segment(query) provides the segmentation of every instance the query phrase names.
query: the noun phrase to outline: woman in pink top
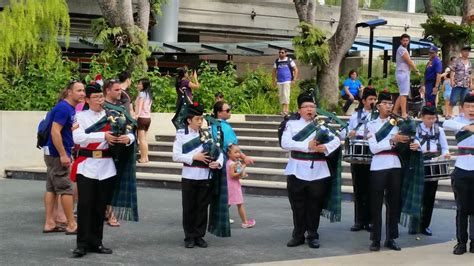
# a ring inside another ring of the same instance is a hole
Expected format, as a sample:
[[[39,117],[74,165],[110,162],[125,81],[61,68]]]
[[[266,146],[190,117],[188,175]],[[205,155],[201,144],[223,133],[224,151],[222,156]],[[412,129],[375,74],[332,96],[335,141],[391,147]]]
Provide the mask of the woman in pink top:
[[[137,126],[137,132],[139,145],[140,155],[139,163],[145,163],[149,162],[148,153],[147,132],[151,123],[151,116],[152,94],[151,82],[147,79],[141,79],[138,83],[137,87],[139,94],[135,101],[135,108],[136,112]]]

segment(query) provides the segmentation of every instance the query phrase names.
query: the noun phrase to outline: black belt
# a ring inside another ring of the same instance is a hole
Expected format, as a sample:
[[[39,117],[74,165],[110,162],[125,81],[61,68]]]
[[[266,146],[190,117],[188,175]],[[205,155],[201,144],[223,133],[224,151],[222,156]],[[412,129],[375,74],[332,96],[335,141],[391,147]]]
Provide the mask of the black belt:
[[[94,150],[80,149],[78,152],[78,156],[81,156],[91,158],[110,158],[112,157],[112,153],[108,150]]]

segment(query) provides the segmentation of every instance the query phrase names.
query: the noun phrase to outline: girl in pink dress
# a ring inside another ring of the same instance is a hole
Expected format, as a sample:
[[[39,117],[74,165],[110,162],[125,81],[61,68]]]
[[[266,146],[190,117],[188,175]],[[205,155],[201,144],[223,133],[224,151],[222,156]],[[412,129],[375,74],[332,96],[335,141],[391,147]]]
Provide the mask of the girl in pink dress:
[[[237,205],[238,212],[242,221],[241,228],[249,228],[253,227],[256,223],[254,219],[248,219],[244,207],[243,202],[243,198],[241,186],[240,179],[247,176],[245,170],[247,166],[240,161],[241,155],[240,149],[238,145],[232,144],[228,147],[228,159],[226,165],[227,180],[228,192],[228,202],[229,208],[233,205]]]

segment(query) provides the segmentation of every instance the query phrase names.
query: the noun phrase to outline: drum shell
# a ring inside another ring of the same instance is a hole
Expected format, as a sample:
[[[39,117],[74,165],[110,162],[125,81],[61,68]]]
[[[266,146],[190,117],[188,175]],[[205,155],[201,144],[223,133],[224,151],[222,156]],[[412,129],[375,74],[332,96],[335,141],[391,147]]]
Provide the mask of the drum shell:
[[[451,169],[452,161],[448,160],[425,160],[424,163],[425,177],[425,181],[435,181],[445,179],[449,179],[451,174]]]
[[[367,140],[348,139],[350,140],[346,141],[345,150],[343,157],[343,159],[345,162],[357,164],[370,164],[373,156],[371,152],[370,151],[369,145]]]

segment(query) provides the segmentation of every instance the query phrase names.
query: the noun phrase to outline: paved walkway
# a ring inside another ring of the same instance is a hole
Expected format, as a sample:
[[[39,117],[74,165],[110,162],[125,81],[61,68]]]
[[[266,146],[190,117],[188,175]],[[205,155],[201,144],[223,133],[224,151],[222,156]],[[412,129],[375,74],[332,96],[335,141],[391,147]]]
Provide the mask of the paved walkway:
[[[184,249],[183,244],[183,235],[181,225],[181,191],[139,187],[139,207],[141,221],[137,223],[123,222],[120,228],[105,227],[104,244],[114,250],[114,255],[103,255],[91,254],[81,259],[70,259],[71,251],[75,245],[75,236],[67,236],[63,234],[41,234],[44,214],[42,198],[45,185],[44,181],[0,180],[0,265],[51,264],[49,265],[80,264],[102,265],[107,264],[142,265],[170,265],[211,264],[216,265],[262,263],[287,265],[292,264],[313,265],[317,264],[328,265],[356,264],[363,265],[474,265],[474,254],[468,253],[462,256],[452,256],[454,229],[454,210],[435,209],[432,228],[435,234],[431,237],[419,237],[407,235],[406,229],[401,227],[401,236],[398,242],[404,250],[397,252],[383,250],[374,254],[368,251],[368,232],[352,232],[348,230],[352,223],[353,207],[348,201],[343,204],[343,222],[330,224],[324,218],[321,224],[320,233],[322,245],[320,249],[310,249],[306,245],[287,249],[286,244],[291,234],[292,223],[289,204],[287,198],[246,196],[246,207],[250,217],[255,218],[257,222],[256,228],[242,230],[238,225],[238,216],[235,209],[231,209],[231,216],[236,222],[232,227],[232,238],[219,238],[212,235],[205,235],[210,247],[206,249]]]

